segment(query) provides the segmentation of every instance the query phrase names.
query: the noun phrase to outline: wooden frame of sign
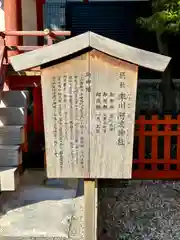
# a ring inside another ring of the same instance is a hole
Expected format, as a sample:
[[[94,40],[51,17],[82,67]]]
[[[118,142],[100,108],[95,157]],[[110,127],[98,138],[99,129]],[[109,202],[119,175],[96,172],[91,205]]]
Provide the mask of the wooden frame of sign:
[[[96,240],[97,190],[97,179],[131,179],[135,112],[138,66],[142,66],[148,68],[158,71],[164,71],[170,61],[169,57],[164,56],[131,47],[90,32],[83,34],[56,44],[10,58],[12,65],[16,71],[22,70],[41,65],[42,67],[42,76],[41,81],[42,87],[44,120],[45,132],[47,174],[48,178],[85,178],[85,240]]]

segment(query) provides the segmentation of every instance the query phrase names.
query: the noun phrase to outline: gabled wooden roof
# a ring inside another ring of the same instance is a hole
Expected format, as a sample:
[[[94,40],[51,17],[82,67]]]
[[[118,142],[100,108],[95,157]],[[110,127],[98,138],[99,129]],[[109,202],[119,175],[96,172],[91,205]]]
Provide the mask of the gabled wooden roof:
[[[90,47],[105,53],[116,58],[147,68],[154,70],[163,72],[166,68],[171,59],[170,57],[165,56],[126,45],[116,41],[107,38],[92,32],[87,32],[80,35],[71,38],[53,45],[41,48],[40,49],[14,56],[10,58],[11,63],[15,71],[19,71],[46,64],[52,61],[57,60]]]

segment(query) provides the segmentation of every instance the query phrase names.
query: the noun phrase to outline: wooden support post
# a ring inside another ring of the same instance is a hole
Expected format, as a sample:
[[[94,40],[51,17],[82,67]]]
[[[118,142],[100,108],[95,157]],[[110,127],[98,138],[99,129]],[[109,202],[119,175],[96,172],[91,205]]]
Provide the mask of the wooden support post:
[[[85,232],[85,240],[97,240],[97,208],[98,190],[98,184],[97,180],[96,180],[90,179],[92,180],[84,180],[84,194],[85,198],[84,207],[84,214]]]

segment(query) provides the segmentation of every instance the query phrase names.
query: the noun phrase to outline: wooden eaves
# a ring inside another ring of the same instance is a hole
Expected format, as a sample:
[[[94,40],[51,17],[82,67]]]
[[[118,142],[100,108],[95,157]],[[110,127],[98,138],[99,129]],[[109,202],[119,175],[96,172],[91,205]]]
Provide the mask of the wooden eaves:
[[[87,32],[58,43],[32,51],[11,57],[10,61],[15,71],[19,71],[39,66],[43,65],[62,58],[66,57],[70,55],[78,52],[85,49],[92,48],[107,54],[114,57],[137,65],[143,67],[157,71],[163,72],[165,70],[171,59],[170,57],[155,53],[147,51],[133,47],[127,45],[107,38],[92,32]]]

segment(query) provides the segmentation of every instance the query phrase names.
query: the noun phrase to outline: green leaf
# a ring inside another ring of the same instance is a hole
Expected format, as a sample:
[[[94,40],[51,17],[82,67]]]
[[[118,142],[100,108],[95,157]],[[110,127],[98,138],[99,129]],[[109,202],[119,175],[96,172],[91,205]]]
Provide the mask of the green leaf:
[[[152,11],[154,13],[150,16],[145,18],[141,17],[137,19],[137,23],[142,27],[147,29],[150,31],[154,31],[162,33],[166,32],[179,33],[180,31],[180,0],[152,0]]]

